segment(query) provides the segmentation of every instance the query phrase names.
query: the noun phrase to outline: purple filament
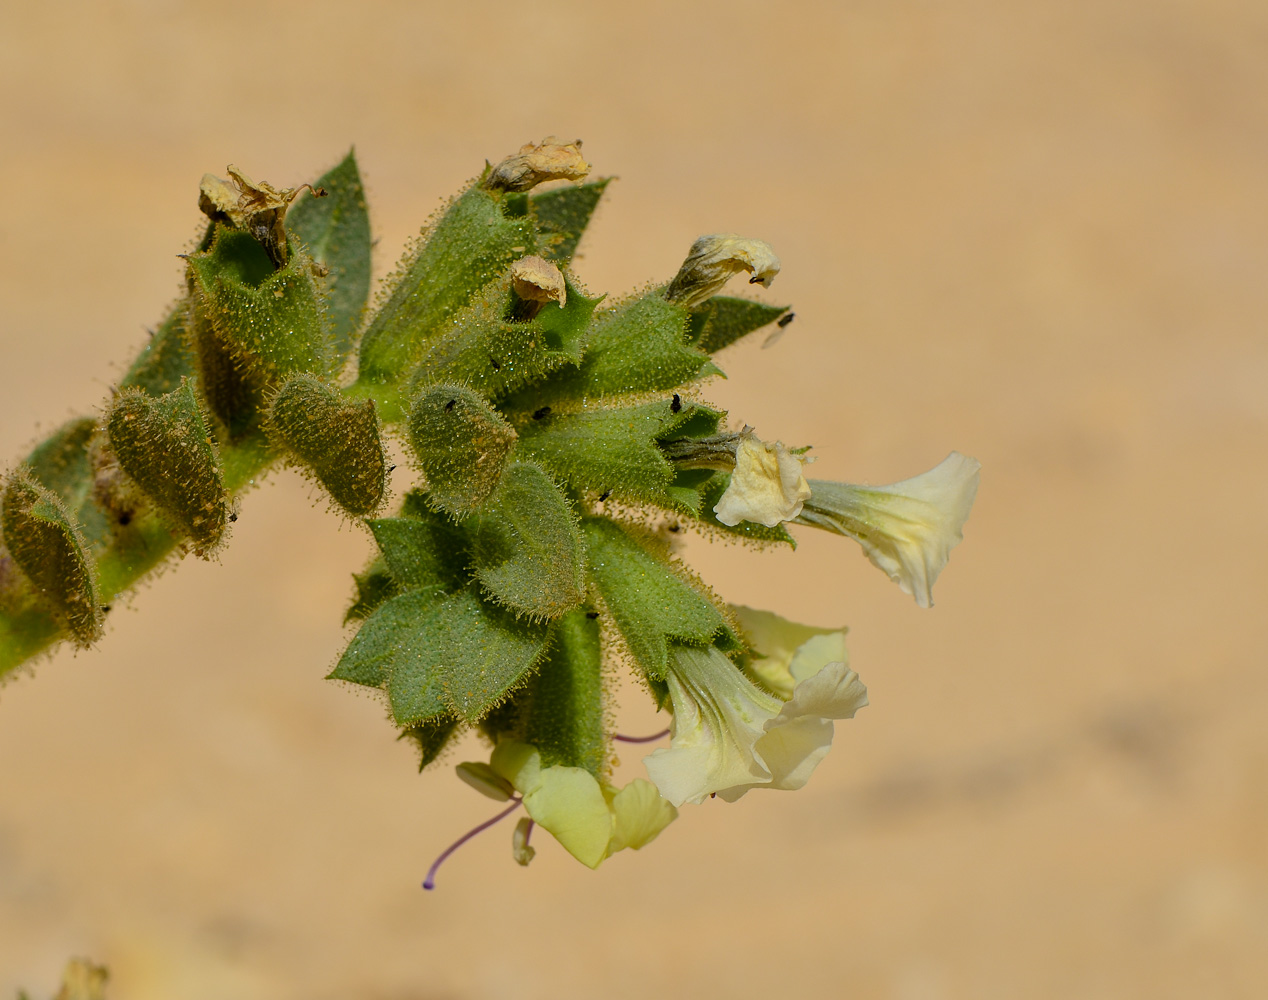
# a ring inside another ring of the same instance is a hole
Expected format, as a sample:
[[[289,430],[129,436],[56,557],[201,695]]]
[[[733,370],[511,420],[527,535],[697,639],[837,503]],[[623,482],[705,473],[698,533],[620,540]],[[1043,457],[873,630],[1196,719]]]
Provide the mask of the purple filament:
[[[423,890],[431,890],[435,888],[435,875],[442,863],[462,845],[486,829],[494,825],[517,809],[522,801],[519,797],[515,797],[507,808],[491,818],[473,828],[448,847],[432,864],[422,885]]]
[[[655,734],[643,737],[632,737],[619,734],[613,734],[612,739],[623,742],[638,744],[652,742],[663,738],[670,734],[670,729],[667,728]]]

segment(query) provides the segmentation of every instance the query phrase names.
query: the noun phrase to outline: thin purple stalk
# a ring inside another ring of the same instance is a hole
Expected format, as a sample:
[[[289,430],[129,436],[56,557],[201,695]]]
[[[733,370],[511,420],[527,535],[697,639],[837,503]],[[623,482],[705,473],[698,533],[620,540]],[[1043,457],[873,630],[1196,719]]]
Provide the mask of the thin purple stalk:
[[[506,809],[470,830],[447,848],[432,864],[422,885],[425,890],[431,890],[435,888],[435,876],[438,869],[445,860],[460,847],[475,836],[494,825],[517,809],[522,801],[517,796]]]
[[[612,734],[612,739],[623,742],[632,743],[646,743],[655,741],[663,738],[670,734],[670,729],[667,728],[655,734],[643,737],[632,737],[619,734]]]

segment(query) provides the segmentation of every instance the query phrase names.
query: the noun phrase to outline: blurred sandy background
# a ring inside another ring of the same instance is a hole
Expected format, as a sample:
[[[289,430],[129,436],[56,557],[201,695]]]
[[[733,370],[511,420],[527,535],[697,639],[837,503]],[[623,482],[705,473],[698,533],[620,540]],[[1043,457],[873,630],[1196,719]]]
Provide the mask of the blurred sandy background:
[[[512,865],[508,823],[453,857],[432,895],[417,886],[435,853],[492,809],[444,769],[419,777],[376,702],[321,680],[344,640],[338,621],[369,540],[329,515],[294,473],[249,497],[219,565],[187,563],[138,595],[95,653],[58,655],[0,693],[0,996],[51,993],[67,955],[85,953],[112,966],[111,1000],[425,1000],[515,997],[1191,998],[1268,996],[1268,621],[1263,563],[1268,534],[1268,6],[1247,0],[583,4],[4,2],[0,9],[0,453],[9,463],[43,431],[98,404],[177,291],[201,174],[231,162],[279,185],[309,180],[355,143],[368,186],[381,275],[436,205],[482,166],[543,135],[580,136],[598,174],[618,174],[576,265],[591,289],[613,292],[672,274],[696,234],[727,229],[771,240],[785,265],[767,300],[793,303],[798,318],[776,348],[745,344],[722,358],[731,377],[707,394],[768,436],[818,445],[817,476],[886,483],[925,470],[955,447],[984,463],[978,506],[925,613],[839,538],[804,530],[795,556],[691,544],[689,557],[726,597],[820,624],[850,623],[852,657],[872,696],[806,790],[691,808],[655,845],[587,872],[547,840],[528,871]],[[621,717],[628,732],[659,725],[633,699]]]

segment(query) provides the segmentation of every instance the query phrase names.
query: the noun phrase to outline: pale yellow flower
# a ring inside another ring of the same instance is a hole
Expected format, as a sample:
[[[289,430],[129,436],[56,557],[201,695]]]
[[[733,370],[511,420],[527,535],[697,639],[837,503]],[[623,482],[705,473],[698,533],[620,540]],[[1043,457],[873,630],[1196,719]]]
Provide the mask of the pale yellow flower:
[[[931,588],[949,558],[949,551],[964,538],[962,532],[978,489],[980,462],[953,451],[942,463],[921,475],[886,486],[863,486],[815,480],[810,483],[811,492],[797,521],[853,537],[862,547],[866,556],[924,608],[932,605]]]
[[[801,644],[789,659],[790,666],[801,655],[797,670],[804,676],[795,682],[787,701],[757,686],[719,650],[673,646],[666,679],[674,712],[670,748],[660,748],[644,759],[648,773],[664,797],[672,804],[697,803],[714,794],[733,802],[751,788],[796,789],[802,787],[831,746],[834,730],[833,719],[849,719],[867,703],[866,689],[844,660],[821,661],[820,656],[831,651],[831,644],[817,644],[817,651],[803,650]]]
[[[595,868],[614,852],[627,848],[636,850],[651,842],[677,815],[676,809],[662,798],[651,783],[638,778],[620,790],[603,785],[584,768],[556,765],[544,766],[538,749],[528,744],[504,739],[497,744],[487,768],[519,792],[530,818],[557,839],[566,850],[588,867]],[[517,828],[512,848],[518,862],[525,864],[532,856],[526,842],[527,829]]]

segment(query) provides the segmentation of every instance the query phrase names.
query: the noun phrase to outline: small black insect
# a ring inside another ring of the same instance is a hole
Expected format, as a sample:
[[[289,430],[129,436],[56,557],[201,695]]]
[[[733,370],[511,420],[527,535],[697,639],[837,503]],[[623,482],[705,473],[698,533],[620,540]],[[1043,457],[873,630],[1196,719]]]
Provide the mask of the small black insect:
[[[682,529],[680,524],[676,522],[667,525],[667,530],[672,533],[679,533]]]
[[[109,613],[112,609],[112,605],[103,605],[101,609],[103,613]]]
[[[447,412],[452,412],[454,408],[456,403],[456,399],[451,399],[445,404],[444,409]]]
[[[604,491],[598,498],[599,502],[603,502],[607,500],[611,495],[612,491],[610,489]]]
[[[532,413],[532,419],[539,420],[550,414],[551,410],[551,406],[544,406]]]
[[[675,413],[681,412],[682,404],[679,394],[674,393],[671,403],[671,411]]]
[[[490,363],[493,369],[496,371],[500,370],[501,366],[499,362],[494,358],[490,357]]]
[[[388,474],[389,474],[394,471],[397,466],[393,464],[386,470]]]
[[[587,619],[594,620],[599,617],[599,613],[596,611],[588,611],[586,614]]]
[[[789,312],[778,319],[777,326],[782,329],[788,326],[795,318],[795,313]]]
[[[118,519],[118,523],[122,526],[127,526],[131,523],[132,517],[131,512],[126,512],[126,511],[119,514]]]
[[[230,513],[228,520],[235,523],[238,518],[238,514],[236,513]]]

